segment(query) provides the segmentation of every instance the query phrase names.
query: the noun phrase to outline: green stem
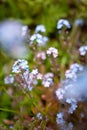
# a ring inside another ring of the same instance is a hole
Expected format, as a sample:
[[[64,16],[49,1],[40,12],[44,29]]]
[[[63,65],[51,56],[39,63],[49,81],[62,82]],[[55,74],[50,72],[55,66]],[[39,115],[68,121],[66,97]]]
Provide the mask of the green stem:
[[[18,115],[18,112],[14,110],[10,110],[6,108],[0,108],[0,111],[4,111],[13,113],[17,113]]]
[[[44,115],[45,116],[47,116],[47,113],[43,111],[40,105],[34,102],[31,94],[29,92],[29,94],[25,92],[26,96],[31,99],[32,102],[34,107],[36,107],[38,111]],[[49,119],[53,122],[52,118],[49,117]]]

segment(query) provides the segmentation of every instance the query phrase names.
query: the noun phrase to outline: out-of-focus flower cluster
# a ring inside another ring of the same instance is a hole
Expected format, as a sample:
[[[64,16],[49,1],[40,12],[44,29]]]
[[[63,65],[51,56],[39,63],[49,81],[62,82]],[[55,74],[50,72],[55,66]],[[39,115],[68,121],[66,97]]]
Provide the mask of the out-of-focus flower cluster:
[[[38,112],[36,116],[39,120],[42,120],[43,118],[42,114],[39,112]]]
[[[15,82],[20,86],[21,86],[26,89],[31,90],[32,90],[33,87],[38,84],[38,80],[41,80],[42,81],[42,85],[45,87],[49,87],[53,85],[53,77],[54,77],[53,73],[48,73],[44,75],[38,72],[38,69],[33,69],[30,73],[28,63],[26,60],[17,59],[19,60],[15,61],[14,66],[13,64],[12,71],[13,75],[6,76],[4,82],[5,80],[5,84],[10,84],[14,82]]]
[[[68,112],[72,114],[76,109],[78,106],[77,105],[77,101],[76,100],[71,98],[67,98],[66,101],[66,103],[70,104],[71,107],[69,108]]]
[[[35,29],[35,33],[42,32],[46,32],[46,29],[44,25],[38,25]]]
[[[28,55],[28,47],[26,43],[26,35],[28,31],[28,26],[22,25],[22,23],[16,20],[7,20],[0,23],[0,50],[1,48],[3,52],[3,49],[5,53],[9,56],[13,58],[26,58]]]
[[[66,78],[63,82],[62,80],[61,87],[58,88],[55,93],[56,93],[57,98],[59,99],[61,103],[65,103],[67,106],[66,112],[67,112],[68,115],[73,114],[78,107],[78,102],[80,102],[87,99],[85,98],[87,97],[85,91],[87,90],[86,83],[86,76],[87,72],[86,67],[85,69],[82,65],[75,63],[76,64],[72,64],[70,67],[70,69],[65,72],[65,76]],[[57,114],[57,118],[56,120],[58,125],[60,125],[60,129],[62,130],[62,128],[65,129],[63,128],[67,129],[67,122],[68,121],[64,120],[64,115],[65,117],[66,113],[62,112],[61,112]],[[70,122],[68,125],[69,128],[70,126],[69,130],[72,130],[73,126]]]
[[[36,56],[36,59],[43,60],[47,59],[46,58],[46,55],[44,51],[40,51],[42,52],[38,52]]]
[[[73,130],[73,124],[71,122],[67,123],[64,118],[64,114],[65,113],[61,112],[57,114],[56,121],[57,123],[60,128],[60,130]]]
[[[70,109],[72,108],[72,112],[74,109],[72,105],[74,103],[75,104],[74,107],[76,105],[76,101],[78,100],[79,96],[78,92],[76,96],[76,90],[77,84],[79,73],[83,72],[84,68],[84,67],[76,63],[74,65],[73,63],[70,67],[70,69],[65,72],[65,76],[66,78],[62,83],[62,87],[58,88],[56,91],[56,96],[57,96],[59,100],[64,100],[68,103],[71,104],[71,108]],[[79,88],[78,86],[77,90]],[[78,106],[75,107],[76,109],[77,107]]]
[[[83,66],[76,63],[75,63],[71,65],[69,70],[66,71],[65,74],[66,79],[69,79],[76,80],[77,76],[77,73],[81,71],[83,71]]]
[[[46,58],[46,54],[51,57],[52,55],[53,58],[57,58],[58,56],[58,49],[54,48],[55,47],[51,47],[47,49],[45,53],[45,51],[41,51],[36,54],[35,59],[44,60],[46,60],[47,56]]]
[[[60,19],[59,21],[58,19],[57,25],[58,33],[61,33],[62,30],[66,31],[67,30],[71,29],[71,25],[69,21],[65,19]]]
[[[87,52],[87,46],[82,46],[79,48],[79,52],[81,56],[85,56]]]
[[[61,112],[57,114],[57,116],[56,120],[57,124],[61,125],[65,124],[65,120],[62,118],[64,118],[64,114],[65,113]]]
[[[44,87],[49,87],[53,85],[53,77],[54,77],[53,73],[48,73],[44,75],[43,78],[42,85],[44,85]]]
[[[48,37],[45,36],[39,33],[42,33],[40,32],[45,33],[46,31],[46,30],[44,26],[45,25],[38,25],[35,30],[35,32],[32,36],[31,34],[30,41],[30,43],[31,45],[35,43],[39,46],[45,46],[48,41]]]
[[[47,55],[52,55],[55,59],[58,55],[58,50],[56,48],[52,47],[50,47],[47,51]]]
[[[12,68],[12,72],[15,73],[19,73],[24,70],[26,70],[30,67],[28,67],[28,62],[27,61],[22,59],[23,60],[19,59],[16,61],[15,62]]]
[[[4,80],[5,84],[12,84],[14,82],[14,78],[11,74],[8,76],[6,76]]]

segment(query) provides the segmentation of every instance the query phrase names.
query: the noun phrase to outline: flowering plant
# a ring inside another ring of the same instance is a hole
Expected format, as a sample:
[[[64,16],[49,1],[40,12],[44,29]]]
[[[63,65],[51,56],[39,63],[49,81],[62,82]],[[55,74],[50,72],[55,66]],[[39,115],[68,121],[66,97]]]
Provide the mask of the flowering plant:
[[[7,101],[6,109],[4,106],[6,104],[1,104],[1,108],[2,114],[6,111],[6,117],[2,117],[4,124],[8,125],[9,129],[16,129],[43,130],[41,129],[48,130],[54,130],[58,129],[63,130],[72,130],[78,127],[76,124],[81,122],[85,119],[86,120],[85,114],[85,110],[86,104],[85,106],[81,105],[87,101],[87,97],[86,93],[87,89],[86,82],[87,69],[86,65],[87,61],[87,46],[81,44],[77,47],[78,42],[72,40],[73,35],[73,30],[71,30],[72,25],[68,20],[64,19],[60,19],[57,24],[58,36],[58,40],[52,44],[52,40],[46,36],[46,29],[44,25],[38,25],[35,29],[34,34],[28,34],[29,30],[27,26],[21,25],[19,29],[24,32],[20,34],[18,30],[19,38],[21,35],[21,41],[18,47],[21,46],[21,42],[27,42],[28,46],[25,44],[24,48],[28,47],[27,50],[27,56],[21,57],[17,51],[15,58],[15,60],[11,50],[13,50],[12,43],[9,43],[9,33],[6,41],[4,42],[1,38],[1,44],[3,48],[5,47],[5,53],[12,57],[10,63],[10,70],[8,64],[4,65],[4,82],[1,86],[1,89],[2,101]],[[75,21],[75,27],[83,25]],[[7,40],[10,47],[10,53],[9,51],[9,47],[3,46],[7,43]],[[12,117],[8,118],[10,114],[7,113],[7,112],[12,113]],[[11,41],[15,40],[13,33]],[[78,122],[74,121],[77,116]],[[3,38],[6,37],[4,33],[3,34]],[[14,50],[15,48],[15,41],[14,43]],[[3,32],[3,26],[1,31]],[[30,35],[27,38],[26,35]],[[19,44],[16,44],[16,48],[17,46]],[[23,41],[22,40],[23,37]],[[10,119],[11,118],[11,122]]]

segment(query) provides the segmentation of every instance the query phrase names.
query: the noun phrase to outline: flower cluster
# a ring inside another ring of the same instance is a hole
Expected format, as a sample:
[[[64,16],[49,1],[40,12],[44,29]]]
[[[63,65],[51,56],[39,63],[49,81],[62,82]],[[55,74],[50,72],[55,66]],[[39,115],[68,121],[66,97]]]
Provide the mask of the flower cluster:
[[[82,19],[77,19],[75,22],[75,26],[82,26],[84,23]]]
[[[68,125],[67,130],[73,130],[73,126],[72,122],[69,122]]]
[[[79,71],[83,71],[83,66],[77,63],[75,63],[70,66],[70,70],[74,71],[72,72],[78,73]]]
[[[38,46],[42,46],[46,45],[46,44],[48,41],[48,37],[44,36],[41,34],[39,33],[41,32],[45,32],[46,30],[44,26],[42,25],[38,25],[35,30],[35,32],[32,36],[31,34],[30,41],[31,46],[34,42],[38,44]]]
[[[62,80],[61,87],[58,88],[55,93],[56,93],[57,98],[61,101],[60,102],[64,103],[65,107],[66,105],[66,110],[65,112],[70,115],[71,114],[72,114],[76,111],[77,107],[79,110],[79,103],[83,102],[81,101],[86,101],[87,99],[86,91],[87,89],[87,84],[86,86],[87,82],[86,76],[87,74],[87,67],[84,67],[76,63],[74,65],[73,63],[70,67],[70,71],[69,69],[68,72],[73,72],[74,75],[75,73],[75,76],[71,75],[72,73],[69,73],[69,74],[63,82]],[[60,126],[59,126],[61,130],[62,130],[62,128],[65,128],[65,130],[67,129],[72,130],[73,126],[73,124],[71,123],[66,122],[68,121],[66,120],[64,120],[64,112],[62,115],[60,113],[57,117],[57,124],[60,125]],[[61,127],[61,121],[61,119],[63,123],[64,121],[64,124],[62,124],[63,127]],[[83,113],[81,118],[83,118],[84,114],[83,116]],[[61,116],[61,118],[59,118],[59,116],[60,114]],[[69,125],[65,125],[65,124],[69,123],[68,124]]]
[[[58,55],[58,50],[56,48],[52,47],[50,47],[47,51],[47,55],[52,55],[55,59]]]
[[[57,96],[59,100],[63,99],[63,96],[65,92],[63,89],[59,88],[60,89],[57,89],[55,93],[56,93],[56,97]]]
[[[30,90],[34,89],[32,88],[37,85],[37,81],[38,75],[39,73],[37,69],[33,69],[30,73],[29,70],[27,70],[22,74],[19,75],[20,79],[21,77],[21,82],[19,81],[18,80],[17,78],[17,82],[19,82],[21,86],[22,86],[26,89]]]
[[[65,26],[68,30],[69,29],[71,28],[71,25],[69,21],[65,19],[60,19],[57,23],[57,29],[60,30]]]
[[[44,85],[44,87],[51,87],[49,86],[53,85],[53,77],[54,77],[53,73],[48,73],[43,76],[42,85]]]
[[[46,55],[44,51],[40,51],[42,52],[38,52],[36,56],[36,60],[37,59],[45,60],[46,59]]]
[[[71,98],[67,98],[66,101],[66,103],[70,104],[70,107],[68,112],[72,114],[76,109],[78,106],[77,105],[77,101],[75,99]]]
[[[38,80],[41,80],[43,86],[45,87],[49,87],[53,85],[53,77],[54,77],[53,73],[50,73],[50,72],[44,75],[38,72],[38,69],[33,69],[31,72],[29,71],[28,62],[25,60],[18,59],[17,62],[16,60],[12,68],[12,72],[15,74],[13,76],[9,75],[11,76],[5,78],[5,82],[6,84],[13,83],[14,79],[18,85],[23,87],[25,89],[32,90],[34,86],[36,86],[38,84]]]
[[[65,74],[66,79],[69,79],[76,80],[77,76],[77,73],[81,71],[83,71],[83,66],[80,65],[76,63],[75,63],[71,65],[69,70],[66,71]]]
[[[35,33],[42,32],[46,32],[46,29],[44,25],[38,25],[35,30]]]
[[[39,120],[42,120],[43,118],[41,113],[39,111],[36,116]]]
[[[12,68],[12,72],[15,73],[19,73],[23,70],[25,70],[29,69],[28,64],[28,62],[27,61],[22,59],[23,60],[19,59],[16,61],[15,62]]]
[[[71,70],[67,70],[65,73],[66,80],[67,79],[72,79],[76,80],[76,76],[77,77],[75,72],[74,72]]]
[[[25,60],[18,59],[17,62],[16,60],[12,68],[12,73],[13,71],[15,80],[19,86],[21,86],[26,89],[31,90],[32,90],[33,86],[37,84],[36,78],[37,79],[41,78],[41,76],[39,72],[38,73],[38,69],[33,69],[31,72],[29,71],[28,62]],[[5,81],[6,83],[6,78]]]
[[[73,81],[73,84],[71,81],[67,80],[65,80],[62,85],[65,85],[63,86],[62,87],[57,89],[56,91],[56,95],[59,100],[65,102],[65,103],[70,105],[69,110],[67,112],[71,114],[75,111],[78,106],[77,103],[80,97],[79,96],[79,91],[76,96],[76,91],[75,87],[77,87],[75,83],[74,82],[76,81]]]
[[[6,54],[7,55],[13,58],[26,58],[26,57],[28,54],[28,47],[26,43],[26,35],[28,28],[27,26],[22,25],[22,23],[16,20],[5,20],[7,21],[0,22],[0,48],[3,49]]]
[[[57,124],[62,125],[66,124],[65,123],[65,120],[63,119],[64,115],[64,114],[65,113],[61,112],[57,114],[57,116],[56,120]]]
[[[87,52],[87,46],[82,46],[79,48],[79,52],[81,56],[85,56]]]
[[[6,84],[10,84],[14,83],[14,79],[13,75],[9,74],[11,75],[5,77],[4,80],[5,85]]]
[[[60,130],[72,130],[73,128],[73,124],[71,122],[67,123],[64,118],[64,112],[61,112],[57,114],[56,121],[57,123],[60,128]]]
[[[46,45],[47,41],[48,43],[48,38],[47,37],[42,35],[38,33],[37,34],[33,34],[30,38],[30,44],[33,44],[35,40],[35,42],[39,45],[37,46],[42,46]]]

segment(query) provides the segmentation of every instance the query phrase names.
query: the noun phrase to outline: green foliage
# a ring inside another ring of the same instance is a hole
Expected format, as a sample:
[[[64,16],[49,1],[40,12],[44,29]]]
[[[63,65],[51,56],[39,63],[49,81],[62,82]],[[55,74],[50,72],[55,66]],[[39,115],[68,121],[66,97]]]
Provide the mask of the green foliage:
[[[11,119],[12,115],[10,112],[11,104],[11,102],[10,97],[5,93],[1,92],[0,99],[1,103],[0,104],[0,118],[1,116],[0,121],[1,122],[5,119],[10,117]]]
[[[86,0],[82,1],[82,3],[78,2],[74,0],[72,2],[64,0],[58,0],[60,1],[54,0],[45,0],[47,1],[41,0],[15,0],[2,0],[0,6],[0,20],[2,20],[8,18],[15,18],[20,20],[24,23],[30,25],[30,26],[33,25],[41,24],[41,23],[45,25],[47,29],[47,33],[50,33],[55,29],[56,23],[58,19],[67,17],[72,20],[74,18],[76,18],[72,16],[76,15],[74,16],[79,17],[86,17],[86,7],[87,3]],[[72,19],[70,18],[72,17]]]

